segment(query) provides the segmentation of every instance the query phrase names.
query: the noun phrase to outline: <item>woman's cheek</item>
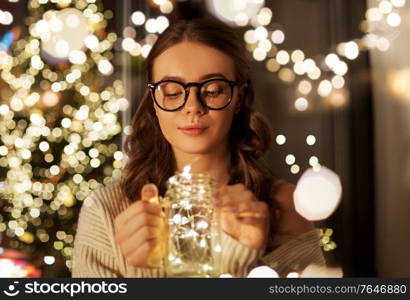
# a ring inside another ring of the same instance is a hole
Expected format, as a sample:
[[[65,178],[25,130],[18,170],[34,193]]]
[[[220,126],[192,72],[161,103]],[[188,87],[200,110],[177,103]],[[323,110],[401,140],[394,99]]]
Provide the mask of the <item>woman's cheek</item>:
[[[177,134],[177,130],[178,130],[176,126],[174,126],[172,120],[164,117],[165,116],[161,116],[159,120],[160,127],[163,134],[166,140],[171,143],[175,139]]]

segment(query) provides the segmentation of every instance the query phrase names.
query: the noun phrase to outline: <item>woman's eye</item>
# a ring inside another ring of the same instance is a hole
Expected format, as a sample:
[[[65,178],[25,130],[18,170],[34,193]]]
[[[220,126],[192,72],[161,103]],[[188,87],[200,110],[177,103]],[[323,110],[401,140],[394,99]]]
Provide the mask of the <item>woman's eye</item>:
[[[208,98],[208,96],[210,97],[214,97],[219,95],[223,92],[220,90],[216,90],[212,91],[208,90],[209,91],[205,91],[205,94]]]
[[[165,93],[165,96],[168,97],[177,97],[181,95],[181,92],[176,92],[174,93]]]

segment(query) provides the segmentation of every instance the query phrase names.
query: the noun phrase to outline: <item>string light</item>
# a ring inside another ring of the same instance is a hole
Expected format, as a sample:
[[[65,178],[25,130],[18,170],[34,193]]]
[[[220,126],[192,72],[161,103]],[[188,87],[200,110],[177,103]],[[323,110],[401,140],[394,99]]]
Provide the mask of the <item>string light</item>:
[[[267,58],[266,67],[270,72],[277,72],[280,80],[289,83],[294,81],[296,76],[306,76],[312,80],[320,80],[316,90],[321,97],[326,98],[325,103],[329,103],[327,96],[332,95],[330,102],[331,104],[335,98],[338,105],[331,105],[334,107],[339,107],[347,103],[340,94],[332,92],[332,83],[334,88],[341,89],[345,83],[342,77],[346,75],[349,69],[348,64],[340,57],[334,53],[325,54],[325,64],[323,65],[310,58],[306,58],[304,52],[299,49],[291,51],[286,51],[283,49],[275,49],[276,53],[276,59],[272,60],[271,56],[267,55],[267,51],[263,48],[255,46],[255,43],[263,44],[265,40],[269,37],[273,44],[280,45],[284,43],[285,39],[285,32],[281,29],[268,30],[272,20],[272,11],[268,12],[266,7],[262,7],[259,11],[256,18],[251,18],[250,24],[254,29],[247,30],[244,35],[244,39],[247,44],[247,49],[253,52],[254,59],[258,61],[263,61]],[[375,48],[381,51],[387,51],[390,47],[390,40],[384,37],[381,37],[376,33],[385,29],[385,25],[394,28],[401,24],[401,18],[398,9],[405,5],[406,0],[375,0],[370,3],[370,7],[366,10],[365,19],[362,23],[361,27],[365,34],[362,38],[341,43],[336,46],[338,54],[350,60],[354,60],[358,58],[361,51],[365,51],[371,48]],[[310,91],[312,87],[304,82],[297,87],[297,92],[307,95]],[[306,102],[298,99],[295,103],[295,109],[302,111],[306,110]],[[331,86],[325,77],[330,70],[339,77],[333,77]],[[247,26],[250,22],[237,22],[237,26]],[[288,68],[281,67],[290,63],[291,73]]]

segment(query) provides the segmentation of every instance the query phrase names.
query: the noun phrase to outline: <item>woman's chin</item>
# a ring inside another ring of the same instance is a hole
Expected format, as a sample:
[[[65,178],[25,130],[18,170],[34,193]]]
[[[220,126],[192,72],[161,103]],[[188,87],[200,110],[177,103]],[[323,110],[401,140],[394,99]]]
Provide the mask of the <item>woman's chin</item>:
[[[198,145],[197,145],[190,147],[186,147],[186,145],[183,146],[185,147],[180,147],[180,148],[183,153],[190,154],[194,154],[203,155],[208,154],[212,152],[210,147],[201,147]]]

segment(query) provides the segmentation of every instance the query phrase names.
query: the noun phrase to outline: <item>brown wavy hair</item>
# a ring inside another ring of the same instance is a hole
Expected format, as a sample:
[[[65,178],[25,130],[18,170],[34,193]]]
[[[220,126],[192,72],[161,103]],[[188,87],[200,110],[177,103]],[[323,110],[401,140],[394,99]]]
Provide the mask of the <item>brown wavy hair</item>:
[[[255,194],[257,198],[268,203],[271,208],[273,204],[272,193],[277,180],[266,166],[263,156],[269,148],[272,140],[271,128],[267,120],[260,113],[253,111],[254,97],[254,90],[250,76],[250,64],[247,52],[241,40],[230,27],[217,20],[208,18],[204,19],[184,20],[172,25],[161,34],[151,50],[145,65],[148,82],[152,82],[152,72],[155,59],[168,48],[183,41],[198,42],[217,49],[227,55],[234,61],[236,81],[248,83],[243,95],[240,111],[234,115],[229,136],[229,144],[231,156],[230,184],[242,183]],[[153,183],[158,186],[160,195],[164,195],[168,178],[173,175],[176,170],[176,162],[171,146],[163,135],[156,116],[152,96],[147,88],[132,119],[131,130],[125,141],[124,150],[128,158],[123,170],[120,185],[121,189],[131,202],[139,199],[141,187],[147,183]]]

